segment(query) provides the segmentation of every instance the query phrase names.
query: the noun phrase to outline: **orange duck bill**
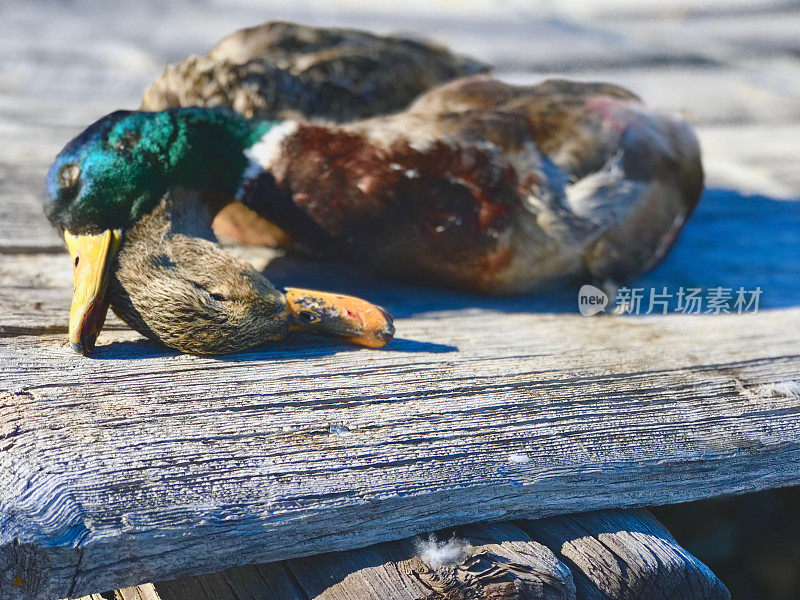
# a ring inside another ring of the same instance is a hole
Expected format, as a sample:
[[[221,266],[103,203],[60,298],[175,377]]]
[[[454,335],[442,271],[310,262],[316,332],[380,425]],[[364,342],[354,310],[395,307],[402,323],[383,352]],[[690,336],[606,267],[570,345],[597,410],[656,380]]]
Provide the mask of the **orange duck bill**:
[[[105,231],[96,235],[74,235],[65,230],[64,235],[72,261],[73,269],[74,285],[69,324],[69,338],[72,349],[82,354],[88,354],[94,349],[95,343],[102,327],[109,307],[109,303],[106,292],[114,259],[119,249],[122,233],[120,229]]]
[[[372,348],[379,348],[384,346],[393,338],[394,332],[392,317],[381,308],[362,299],[356,297],[333,293],[295,288],[285,288],[285,295],[290,328],[300,332],[336,338],[348,342]]]

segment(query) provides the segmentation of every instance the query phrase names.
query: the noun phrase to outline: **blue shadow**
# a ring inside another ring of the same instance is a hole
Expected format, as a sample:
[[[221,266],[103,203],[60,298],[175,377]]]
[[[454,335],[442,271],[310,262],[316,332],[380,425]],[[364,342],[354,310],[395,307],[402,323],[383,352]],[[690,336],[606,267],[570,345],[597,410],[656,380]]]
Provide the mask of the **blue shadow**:
[[[666,258],[651,271],[628,283],[632,287],[661,289],[665,287],[674,294],[679,287],[708,289],[713,287],[762,289],[758,310],[800,305],[800,201],[782,201],[759,196],[746,196],[730,190],[706,189],[701,201]],[[352,268],[337,264],[306,261],[288,256],[275,259],[264,272],[276,285],[310,287],[357,295],[383,305],[393,316],[401,318],[424,313],[463,310],[477,307],[504,312],[577,313],[577,292],[583,281],[545,294],[504,297],[494,297],[456,292],[445,289],[394,282],[366,275]]]
[[[759,310],[800,306],[800,201],[792,200],[781,201],[759,196],[745,196],[733,191],[712,189],[706,191],[700,203],[669,254],[656,268],[640,277],[632,285],[648,288],[696,287],[706,289],[713,287],[761,289]]]

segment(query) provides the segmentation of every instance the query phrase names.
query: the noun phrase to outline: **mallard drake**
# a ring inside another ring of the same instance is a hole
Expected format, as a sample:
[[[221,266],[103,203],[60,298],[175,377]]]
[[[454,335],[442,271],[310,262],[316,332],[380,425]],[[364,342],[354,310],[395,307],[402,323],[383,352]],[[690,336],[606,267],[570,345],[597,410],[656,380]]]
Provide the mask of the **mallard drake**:
[[[423,95],[404,112],[341,125],[305,122],[247,119],[233,112],[199,108],[114,113],[93,124],[58,155],[47,176],[46,215],[65,235],[76,266],[76,288],[70,327],[72,343],[81,351],[91,349],[107,302],[124,321],[145,335],[184,351],[225,353],[283,336],[289,326],[312,328],[376,346],[391,337],[391,322],[380,309],[348,299],[333,303],[334,308],[310,311],[308,327],[300,321],[302,308],[317,301],[313,295],[281,295],[260,275],[214,246],[210,222],[220,208],[234,198],[287,231],[294,243],[316,254],[337,258],[381,274],[494,294],[536,291],[563,280],[621,281],[652,266],[665,254],[698,200],[703,183],[698,144],[687,123],[648,110],[633,94],[616,86],[553,80],[532,86],[512,86],[481,75],[452,82]]]

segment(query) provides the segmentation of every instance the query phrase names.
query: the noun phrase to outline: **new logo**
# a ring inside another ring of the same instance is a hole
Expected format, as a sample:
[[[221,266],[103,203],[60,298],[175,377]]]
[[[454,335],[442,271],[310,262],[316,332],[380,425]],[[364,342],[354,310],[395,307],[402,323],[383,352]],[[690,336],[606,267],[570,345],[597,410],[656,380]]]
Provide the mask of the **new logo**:
[[[590,316],[600,312],[604,312],[609,302],[608,295],[602,290],[592,285],[586,284],[581,287],[578,293],[578,307],[581,314],[585,316]]]

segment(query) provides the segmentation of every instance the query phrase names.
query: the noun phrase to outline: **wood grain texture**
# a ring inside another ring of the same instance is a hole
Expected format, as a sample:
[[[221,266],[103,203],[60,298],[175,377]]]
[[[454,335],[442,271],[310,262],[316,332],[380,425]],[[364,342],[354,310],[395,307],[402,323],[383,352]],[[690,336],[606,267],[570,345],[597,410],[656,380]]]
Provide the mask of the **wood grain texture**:
[[[729,599],[730,595],[725,587],[706,566],[680,546],[663,526],[645,509],[626,511],[600,511],[592,513],[520,522],[520,527],[549,548],[570,567],[574,578],[578,598],[585,600],[633,600],[655,598],[662,600],[692,600]]]
[[[515,600],[521,598],[536,600],[574,600],[574,586],[569,569],[548,549],[511,524],[497,524],[486,526],[473,526],[440,533],[438,537],[424,537],[376,545],[363,549],[287,561],[288,567],[309,598],[321,600],[365,600],[369,598],[390,598],[394,600],[420,600],[424,598],[494,598],[498,600]]]
[[[411,315],[397,320],[399,339],[383,351],[355,350],[333,343],[299,338],[259,351],[217,359],[169,354],[128,332],[105,332],[96,359],[83,359],[64,346],[63,336],[19,336],[0,339],[0,368],[4,390],[0,404],[0,594],[11,599],[74,595],[227,567],[348,549],[473,521],[539,517],[593,509],[674,502],[800,482],[800,399],[772,385],[799,377],[798,309],[752,315],[687,318],[588,318],[563,314],[530,314],[479,309]]]
[[[591,600],[603,599],[622,600],[682,599],[687,600],[730,600],[727,590],[703,564],[685,551],[647,511],[639,509],[595,512],[540,520],[465,527],[437,532],[439,556],[431,554],[432,537],[425,536],[378,544],[365,548],[267,564],[238,567],[218,573],[132,587],[104,595],[122,600],[253,600],[261,598],[276,600]],[[98,596],[80,600],[101,600]]]
[[[743,318],[591,319],[532,313],[563,310],[563,299],[481,299],[346,280],[323,264],[311,279],[361,289],[399,314],[399,338],[387,352],[373,353],[302,340],[220,361],[168,355],[109,321],[98,360],[82,360],[63,346],[71,284],[60,239],[46,226],[39,203],[45,168],[63,144],[99,116],[121,107],[132,108],[165,63],[207,48],[223,34],[264,18],[264,2],[188,4],[146,0],[130,7],[125,19],[107,2],[66,5],[9,0],[1,6],[0,96],[0,339],[0,495],[0,598],[79,593],[137,582],[271,558],[355,546],[478,518],[542,515],[624,503],[662,502],[797,482],[798,399],[770,387],[776,380],[798,380],[796,210],[738,197],[736,211],[721,205],[686,246],[695,215],[672,257],[670,282],[722,285],[767,282],[782,289],[784,311]],[[467,2],[446,13],[401,13],[395,6],[344,14],[294,5],[271,6],[270,15],[308,22],[423,31],[454,48],[499,65],[504,74],[537,79],[540,71],[606,80],[596,67],[608,65],[659,108],[682,111],[699,124],[710,184],[797,198],[797,120],[796,9],[780,3],[757,19],[714,19],[712,35],[684,50],[702,25],[694,18],[652,20],[671,13],[663,2],[652,2],[646,19],[624,21],[617,13],[588,27],[585,2],[562,3],[577,19],[496,9],[491,18],[464,16]],[[302,284],[309,271],[269,265],[285,283]],[[698,62],[704,84],[687,86],[688,69]],[[154,600],[152,584],[121,597]],[[742,244],[744,234],[765,240],[765,246]],[[331,424],[348,426],[350,436],[331,433]],[[636,65],[658,65],[640,77]],[[637,41],[643,30],[659,38]],[[719,126],[732,120],[748,127]],[[736,223],[738,209],[751,211]]]
[[[252,565],[201,576],[185,577],[176,580],[146,585],[146,595],[141,600],[255,600],[259,599],[282,600],[307,600],[309,596],[301,589],[300,584],[289,570],[285,561],[280,562]],[[129,592],[143,588],[136,586],[125,590]],[[321,571],[325,571],[325,565],[321,561],[320,566]],[[117,595],[124,590],[116,590]]]
[[[49,226],[41,208],[44,173],[45,169],[21,168],[17,165],[13,170],[4,164],[0,163],[0,230],[0,254],[14,254],[33,251],[38,252],[53,252],[61,250],[62,245],[55,231]]]

